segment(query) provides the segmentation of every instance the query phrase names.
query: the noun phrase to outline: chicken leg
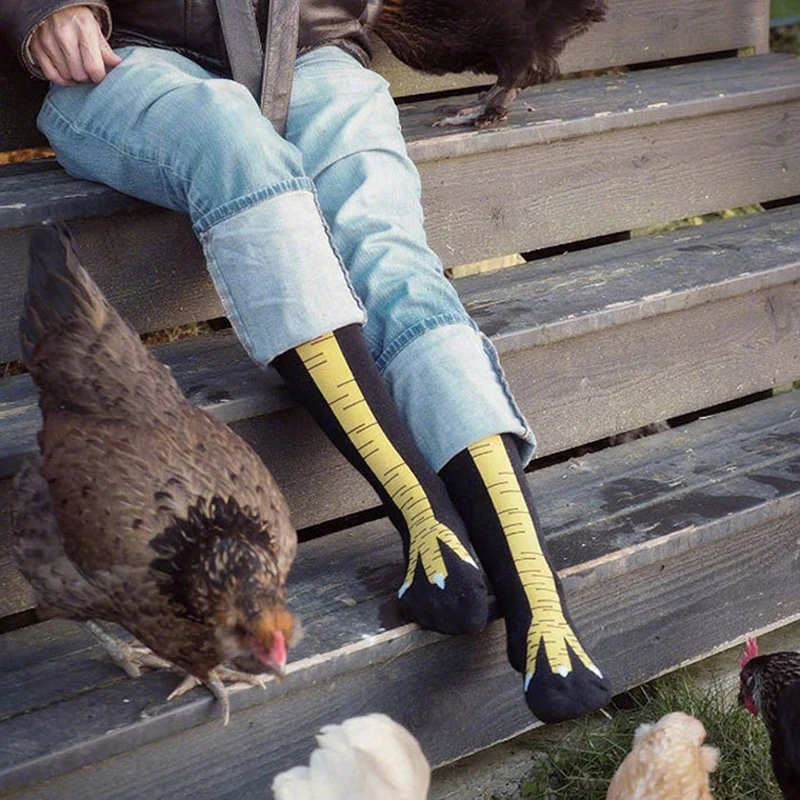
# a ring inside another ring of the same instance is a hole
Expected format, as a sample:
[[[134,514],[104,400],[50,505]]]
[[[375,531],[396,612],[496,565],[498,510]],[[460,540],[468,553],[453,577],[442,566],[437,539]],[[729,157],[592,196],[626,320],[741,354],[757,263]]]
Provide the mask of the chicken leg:
[[[167,699],[169,701],[181,696],[201,684],[206,685],[220,704],[223,717],[223,725],[228,726],[230,715],[230,703],[228,691],[224,682],[235,683],[245,683],[262,689],[266,688],[265,675],[248,673],[236,670],[223,666],[219,666],[209,672],[207,677],[204,681],[191,674],[187,674],[183,681],[171,692]]]
[[[141,677],[141,667],[153,669],[166,669],[172,671],[181,671],[170,662],[156,655],[148,648],[144,646],[133,645],[120,639],[107,631],[97,623],[90,621],[83,624],[86,628],[102,645],[113,662],[126,672],[129,677]]]
[[[475,127],[485,127],[506,119],[509,107],[521,90],[515,87],[506,87],[496,84],[483,95],[479,99],[478,103],[458,108],[447,107],[446,112],[451,115],[440,119],[433,123],[433,127],[473,125]]]

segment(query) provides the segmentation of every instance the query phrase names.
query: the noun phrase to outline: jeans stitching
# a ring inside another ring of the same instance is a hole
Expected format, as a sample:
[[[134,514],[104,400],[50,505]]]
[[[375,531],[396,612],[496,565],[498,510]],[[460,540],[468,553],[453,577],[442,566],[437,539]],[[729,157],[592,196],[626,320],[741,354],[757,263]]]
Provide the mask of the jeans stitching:
[[[132,160],[148,164],[172,175],[185,186],[188,184],[188,179],[179,174],[168,164],[162,163],[160,159],[147,155],[136,154],[129,150],[113,143],[96,132],[80,126],[65,116],[52,101],[48,96],[44,102],[40,113],[40,117],[46,106],[56,117],[58,122],[80,136],[87,136],[101,143],[110,149]],[[200,211],[192,202],[187,190],[184,194],[190,208],[194,211]]]
[[[216,262],[212,249],[209,244],[210,236],[208,232],[204,232],[198,235],[204,250],[208,270],[216,287],[222,304],[227,316],[233,325],[248,354],[255,361],[255,357],[253,340],[245,324],[236,307],[223,271]]]
[[[193,225],[195,232],[199,235],[212,227],[233,217],[253,207],[259,203],[290,192],[308,192],[316,199],[316,194],[313,182],[310,178],[304,176],[285,179],[267,187],[263,187],[231,200],[199,217]]]
[[[466,315],[451,313],[437,315],[418,322],[408,328],[392,340],[382,351],[381,355],[375,359],[379,372],[383,373],[391,361],[406,347],[425,333],[446,325],[466,325],[476,330],[478,329],[473,320]]]
[[[533,457],[536,447],[536,441],[533,432],[514,397],[505,375],[496,350],[487,336],[476,327],[483,347],[491,366],[497,377],[499,385],[513,414],[517,419],[524,431],[523,439],[531,448],[530,455],[527,460]],[[521,451],[520,456],[526,456]]]

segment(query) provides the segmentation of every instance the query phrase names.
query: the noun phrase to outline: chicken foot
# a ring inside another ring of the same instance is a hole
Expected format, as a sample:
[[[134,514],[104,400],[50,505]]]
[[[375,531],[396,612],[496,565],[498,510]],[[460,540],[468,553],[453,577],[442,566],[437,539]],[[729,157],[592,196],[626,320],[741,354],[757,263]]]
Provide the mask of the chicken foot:
[[[141,677],[141,668],[164,669],[175,672],[185,673],[185,670],[158,656],[145,646],[127,643],[107,631],[97,623],[90,621],[83,624],[102,645],[113,662],[133,678]],[[185,674],[185,679],[167,696],[167,701],[177,698],[200,685],[206,685],[221,705],[223,715],[224,725],[228,725],[230,714],[230,703],[225,683],[244,683],[264,689],[266,685],[266,675],[248,673],[220,665],[210,672],[204,681],[189,673]]]
[[[475,127],[485,127],[505,119],[510,106],[521,90],[514,87],[505,87],[495,84],[491,89],[479,97],[479,103],[462,107],[448,106],[441,110],[451,115],[438,120],[433,123],[433,127],[473,125]]]
[[[178,668],[170,662],[156,655],[148,647],[133,645],[123,641],[107,631],[97,623],[90,621],[83,624],[86,628],[102,645],[113,662],[127,673],[129,677],[141,677],[141,667],[156,669],[166,669],[175,672]]]
[[[265,675],[242,672],[223,666],[219,666],[211,670],[205,680],[188,673],[185,678],[167,698],[167,702],[181,696],[199,685],[204,683],[221,705],[223,717],[223,725],[228,726],[230,714],[230,704],[228,691],[223,682],[236,683],[243,682],[262,689],[266,688]]]

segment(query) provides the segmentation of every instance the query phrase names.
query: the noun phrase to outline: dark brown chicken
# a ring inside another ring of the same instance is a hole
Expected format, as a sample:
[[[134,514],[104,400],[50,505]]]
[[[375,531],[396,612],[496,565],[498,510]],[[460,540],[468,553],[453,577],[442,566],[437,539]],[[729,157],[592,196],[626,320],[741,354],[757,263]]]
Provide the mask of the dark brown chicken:
[[[463,109],[436,124],[470,124],[485,126],[505,118],[510,105],[523,88],[555,79],[559,71],[557,60],[568,41],[586,31],[593,23],[604,19],[607,0],[485,0],[481,3],[462,0],[384,0],[383,9],[375,25],[375,31],[398,59],[415,69],[434,74],[469,72],[497,75],[497,82],[487,93],[478,107]]]
[[[760,656],[754,639],[748,639],[744,655],[741,660],[739,702],[754,715],[761,715],[770,737],[772,768],[785,800],[800,800],[800,653],[784,651]]]
[[[173,696],[203,681],[222,703],[226,722],[230,711],[223,679],[264,683],[260,673],[282,672],[294,623],[285,601],[285,581],[296,551],[296,537],[283,496],[258,456],[226,426],[187,402],[167,367],[151,356],[79,263],[66,229],[44,226],[33,232],[28,287],[20,329],[23,358],[40,392],[43,426],[39,436],[40,454],[27,458],[18,476],[14,520],[16,561],[48,613],[79,620],[105,620],[122,625],[160,657],[189,674]],[[158,658],[117,642],[104,633],[100,637],[123,667],[135,675],[139,664],[160,663]]]

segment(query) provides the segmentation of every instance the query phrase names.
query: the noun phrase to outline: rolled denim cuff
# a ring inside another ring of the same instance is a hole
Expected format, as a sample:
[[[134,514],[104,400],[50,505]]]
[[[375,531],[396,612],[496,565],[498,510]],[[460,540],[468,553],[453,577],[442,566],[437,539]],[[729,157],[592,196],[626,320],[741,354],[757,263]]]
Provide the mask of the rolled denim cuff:
[[[430,466],[437,472],[456,455],[480,439],[495,434],[509,433],[515,435],[523,465],[529,462],[535,450],[535,438],[521,411],[512,396],[493,345],[477,328],[467,324],[438,326],[425,332],[400,351],[386,366],[383,374],[394,399],[413,435],[416,443]]]
[[[252,359],[262,366],[269,364],[276,356],[320,335],[352,323],[364,324],[365,312],[351,286],[312,191],[281,192],[258,202],[199,233],[211,276],[228,318]]]

